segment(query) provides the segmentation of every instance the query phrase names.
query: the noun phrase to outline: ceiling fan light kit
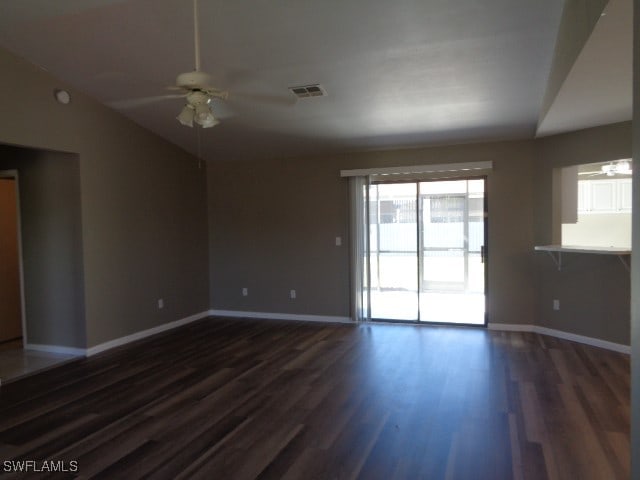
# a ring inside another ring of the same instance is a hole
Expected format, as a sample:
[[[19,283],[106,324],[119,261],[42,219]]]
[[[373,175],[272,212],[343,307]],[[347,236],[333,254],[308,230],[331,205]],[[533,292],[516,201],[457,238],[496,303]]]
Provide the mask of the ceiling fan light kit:
[[[214,126],[219,123],[217,119],[214,116],[209,105],[206,103],[201,103],[195,106],[195,122],[203,128],[209,128]]]
[[[180,113],[176,118],[182,125],[189,127],[193,127],[193,123],[195,114],[193,107],[189,105],[185,105]]]
[[[195,91],[188,94],[186,98],[187,103],[176,118],[183,126],[193,127],[194,122],[204,128],[209,128],[218,124],[220,122],[214,116],[210,106],[211,96],[201,91]]]
[[[212,98],[226,98],[226,92],[222,92],[214,89],[203,87],[191,87],[186,96],[186,104],[182,109],[180,113],[176,118],[183,126],[193,127],[194,122],[204,128],[210,128],[220,123],[214,116],[210,105]],[[196,74],[201,72],[192,72]]]
[[[180,113],[176,118],[183,126],[193,127],[194,122],[204,128],[209,128],[218,124],[219,122],[215,117],[209,106],[206,104],[200,104],[195,107],[191,105],[185,105]]]

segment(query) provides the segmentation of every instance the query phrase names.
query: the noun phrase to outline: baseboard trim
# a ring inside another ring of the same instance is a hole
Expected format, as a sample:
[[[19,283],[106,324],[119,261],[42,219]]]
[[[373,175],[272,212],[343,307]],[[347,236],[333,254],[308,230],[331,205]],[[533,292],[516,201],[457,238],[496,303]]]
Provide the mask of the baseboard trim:
[[[490,324],[488,326],[489,330],[503,331],[530,332],[547,335],[584,344],[622,353],[631,354],[631,347],[627,345],[621,344],[600,339],[581,335],[545,327],[534,325],[508,324]]]
[[[177,328],[210,316],[217,317],[299,321],[330,323],[355,324],[350,317],[300,314],[292,314],[212,309],[208,311],[198,313],[184,318],[96,345],[86,349],[56,345],[26,344],[24,349],[59,354],[88,357],[165,331]],[[586,336],[540,326],[528,324],[511,324],[489,323],[487,329],[497,331],[532,332],[581,343],[622,353],[631,354],[630,346]]]
[[[300,314],[287,314],[281,313],[259,312],[247,311],[225,310],[212,309],[208,312],[210,316],[219,317],[242,318],[278,320],[304,321],[309,322],[339,323],[354,324],[354,323],[350,317],[316,315]]]
[[[67,355],[82,356],[86,356],[86,349],[80,348],[61,346],[57,345],[35,344],[31,344],[27,343],[24,347],[25,350],[28,350],[42,352]]]
[[[85,354],[87,357],[98,354],[105,351],[151,336],[165,331],[174,329],[204,318],[209,317],[209,312],[205,311],[171,322],[164,324],[145,330],[112,340],[94,346],[86,349]]]
[[[535,326],[530,324],[512,324],[492,323],[488,323],[487,327],[489,330],[502,331],[527,332],[534,332]]]
[[[630,346],[599,339],[548,328],[547,327],[535,326],[535,332],[541,334],[549,335],[568,340],[586,344],[622,353],[629,354],[631,353],[631,348]]]

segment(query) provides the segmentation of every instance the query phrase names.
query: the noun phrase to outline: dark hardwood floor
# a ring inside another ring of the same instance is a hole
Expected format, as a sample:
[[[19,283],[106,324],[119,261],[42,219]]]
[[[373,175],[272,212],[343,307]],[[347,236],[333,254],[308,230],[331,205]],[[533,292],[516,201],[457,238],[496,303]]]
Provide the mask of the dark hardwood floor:
[[[77,465],[77,472],[21,474],[20,478],[193,479],[511,479],[624,479],[629,477],[629,356],[539,335],[456,327],[423,327],[381,324],[358,326],[269,321],[207,319],[155,337],[0,387],[0,475],[12,460],[34,460],[41,470],[43,461],[64,461],[67,468]]]

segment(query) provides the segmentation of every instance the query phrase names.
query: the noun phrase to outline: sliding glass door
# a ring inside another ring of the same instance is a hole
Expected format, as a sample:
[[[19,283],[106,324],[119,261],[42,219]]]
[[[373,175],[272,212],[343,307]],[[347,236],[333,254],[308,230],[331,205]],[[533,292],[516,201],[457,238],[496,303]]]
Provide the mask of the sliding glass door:
[[[419,320],[418,291],[419,282],[416,259],[418,249],[417,210],[416,206],[417,190],[417,183],[371,184],[369,196],[369,233],[370,255],[369,254],[371,318],[415,321]]]
[[[368,257],[365,262],[369,281],[368,309],[370,319],[471,324],[485,324],[485,295],[486,207],[484,178],[474,179],[370,184],[368,191]]]

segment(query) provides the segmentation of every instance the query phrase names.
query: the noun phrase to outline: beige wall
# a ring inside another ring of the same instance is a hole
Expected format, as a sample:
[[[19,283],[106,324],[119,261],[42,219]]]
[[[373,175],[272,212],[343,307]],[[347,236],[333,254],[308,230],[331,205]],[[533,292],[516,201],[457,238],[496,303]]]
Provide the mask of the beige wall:
[[[347,181],[339,176],[342,169],[453,162],[494,161],[494,168],[488,181],[489,217],[489,257],[488,310],[490,322],[533,324],[534,290],[531,265],[533,245],[532,216],[532,193],[533,143],[526,141],[364,153],[316,158],[212,164],[209,169],[209,213],[211,273],[211,304],[213,309],[279,313],[294,313],[345,317],[350,315],[349,288],[348,198]],[[297,300],[288,299],[290,289],[297,289]],[[335,236],[343,237],[343,247],[335,247]],[[242,287],[249,287],[249,297],[242,297]]]
[[[0,49],[0,106],[0,143],[46,150],[77,153],[79,162],[82,252],[85,306],[86,340],[71,346],[91,346],[208,310],[208,259],[206,201],[206,173],[192,156],[153,135],[93,100],[58,81],[45,72]],[[71,105],[64,106],[54,102],[52,90],[65,86],[72,94]],[[164,298],[165,309],[157,309],[157,298]]]
[[[213,164],[209,166],[209,198],[211,261],[211,306],[216,309],[339,316],[349,316],[348,226],[347,185],[340,177],[335,160],[315,162],[284,161]],[[342,247],[335,247],[335,236],[341,236],[344,240]],[[297,297],[294,301],[288,297],[291,289],[297,290]],[[242,298],[241,291],[243,287],[249,288],[249,295]]]
[[[21,305],[19,267],[18,254],[17,199],[15,179],[0,178],[0,342],[20,337],[22,333],[21,322]]]
[[[630,313],[629,308],[630,282],[629,273],[615,256],[599,256],[579,254],[565,254],[561,273],[544,252],[535,254],[535,268],[537,280],[536,318],[539,325],[550,328],[628,345],[630,341],[629,325]],[[559,238],[554,238],[554,231],[559,232],[559,215],[554,218],[551,200],[553,170],[558,167],[626,158],[631,157],[631,122],[624,122],[540,139],[536,141],[536,166],[534,179],[534,237],[537,245],[559,243]],[[560,300],[560,311],[553,311],[553,299]]]
[[[329,157],[238,163],[229,162],[212,165],[209,172],[209,220],[211,253],[211,304],[214,309],[259,312],[349,316],[349,258],[347,246],[335,247],[335,236],[347,237],[349,208],[346,181],[338,176],[341,169],[436,163],[492,160],[495,165],[488,182],[489,215],[489,255],[488,314],[491,323],[532,324],[629,345],[629,274],[617,258],[576,255],[565,256],[565,266],[560,273],[545,253],[534,253],[533,245],[552,243],[552,172],[556,167],[630,157],[630,122],[531,141],[482,144],[364,153]],[[297,289],[298,297],[294,302],[288,298],[289,289]],[[560,299],[560,312],[552,309],[553,299]],[[249,287],[249,297],[241,296],[242,287]]]

